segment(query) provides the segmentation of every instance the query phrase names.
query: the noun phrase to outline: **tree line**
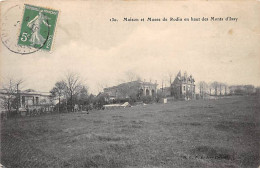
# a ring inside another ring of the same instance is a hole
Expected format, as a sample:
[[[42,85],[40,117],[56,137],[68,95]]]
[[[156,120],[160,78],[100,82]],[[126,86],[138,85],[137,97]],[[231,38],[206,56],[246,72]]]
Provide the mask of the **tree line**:
[[[205,81],[201,81],[198,83],[199,95],[201,98],[205,98],[207,96],[219,96],[238,95],[254,95],[258,94],[259,87],[255,87],[252,85],[229,85],[225,83],[215,81],[210,83],[206,83]]]
[[[53,98],[56,98],[58,101],[57,105],[55,106],[55,110],[58,112],[62,111],[63,112],[70,112],[74,111],[76,103],[78,105],[88,105],[90,102],[94,97],[95,96],[91,94],[89,95],[87,86],[83,84],[78,74],[70,72],[65,75],[65,78],[60,80],[56,82],[54,86],[51,90],[50,92]]]
[[[51,97],[50,97],[52,105],[55,111],[60,112],[71,112],[77,110],[102,109],[104,104],[107,104],[108,95],[100,92],[98,95],[89,94],[87,85],[83,83],[80,77],[77,73],[69,72],[63,76],[64,77],[56,82],[53,87],[50,91]],[[198,94],[200,98],[204,98],[207,96],[217,96],[240,95],[251,95],[260,94],[260,88],[252,85],[229,85],[225,83],[215,81],[210,83],[203,81],[201,81],[196,85],[198,89]],[[5,109],[9,113],[14,112],[18,113],[21,99],[20,98],[20,90],[24,80],[20,79],[8,79],[5,83],[1,85],[0,99],[1,107]],[[154,100],[158,102],[160,98],[164,97],[163,94],[157,93],[156,98],[146,96],[142,97],[139,92],[134,89],[130,95],[130,102],[135,102],[139,100],[148,103]],[[132,81],[136,79],[141,79],[134,74],[128,71],[127,76],[129,77],[129,81]],[[118,99],[113,102],[116,103],[121,103],[126,101],[126,99]],[[54,100],[59,101],[54,104]],[[171,80],[171,74],[170,76],[170,82]],[[122,90],[123,92],[127,90]]]

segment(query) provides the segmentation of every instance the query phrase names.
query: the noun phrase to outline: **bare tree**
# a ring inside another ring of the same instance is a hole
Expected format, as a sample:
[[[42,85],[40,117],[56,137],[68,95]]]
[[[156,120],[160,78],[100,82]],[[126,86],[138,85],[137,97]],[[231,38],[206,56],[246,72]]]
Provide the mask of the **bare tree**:
[[[219,84],[219,88],[220,96],[222,96],[223,83],[220,82]]]
[[[19,79],[15,81],[16,87],[16,93],[17,91],[16,96],[17,101],[16,104],[17,102],[16,107],[16,112],[18,113],[19,112],[20,102],[20,93],[19,86],[25,81],[23,79]]]
[[[215,91],[215,95],[217,95],[218,87],[219,87],[219,83],[216,81],[212,83],[211,84],[212,87]]]
[[[227,87],[228,87],[226,83],[219,83],[220,85],[219,84],[220,88],[220,95],[227,95]],[[222,93],[222,90],[224,90],[224,93]]]
[[[1,99],[2,103],[1,104],[7,111],[9,113],[11,112],[12,108],[17,110],[16,111],[17,113],[19,112],[20,100],[20,92],[19,87],[24,81],[25,80],[21,79],[8,78],[6,82],[2,84]]]
[[[225,95],[227,95],[227,84],[220,82],[218,82],[219,92],[219,94],[220,96]],[[223,90],[224,90],[224,94],[223,94]]]
[[[58,81],[57,83],[56,81],[55,87],[50,91],[51,93],[54,97],[58,97],[59,102],[58,103],[58,112],[60,112],[60,105],[61,97],[64,96],[65,96],[66,90],[66,83],[63,81]]]
[[[207,84],[209,85],[209,93],[211,97],[212,94],[212,83]]]
[[[167,87],[166,83],[168,82],[168,80],[167,82],[168,78],[167,74],[163,73],[161,75],[161,88],[162,92],[164,92],[166,87]]]
[[[208,89],[208,84],[204,81],[200,81],[199,83],[200,97],[203,98],[204,98],[206,93],[207,93]]]
[[[162,89],[161,87],[163,93],[164,91],[164,80],[162,78]]]
[[[141,77],[133,71],[129,70],[130,71],[126,71],[125,73],[127,81],[127,82],[131,82],[137,80],[141,80]]]
[[[80,89],[81,85],[80,79],[79,75],[75,73],[69,72],[66,76],[64,81],[66,84],[66,89],[68,94],[70,98],[71,108],[72,110],[72,106],[74,105],[73,97],[77,94],[79,89]]]
[[[101,92],[105,89],[103,88],[107,88],[109,86],[105,83],[98,82],[96,85],[96,87],[98,91],[99,94]],[[121,83],[121,82],[120,81],[120,83]]]
[[[88,92],[88,88],[87,87],[83,85],[83,87],[82,85],[79,91],[78,98],[78,102],[79,100],[80,104],[85,104],[88,100],[89,93]]]

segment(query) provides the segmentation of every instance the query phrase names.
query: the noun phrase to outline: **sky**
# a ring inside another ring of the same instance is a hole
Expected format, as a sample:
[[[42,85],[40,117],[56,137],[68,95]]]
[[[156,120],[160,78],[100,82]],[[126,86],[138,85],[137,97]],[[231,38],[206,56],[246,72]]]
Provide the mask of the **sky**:
[[[56,27],[52,52],[40,51],[27,55],[22,55],[11,52],[1,43],[0,73],[2,82],[7,78],[11,77],[25,80],[23,88],[29,88],[44,92],[49,92],[56,82],[64,78],[65,74],[69,72],[79,73],[83,83],[87,85],[90,92],[96,94],[105,87],[112,86],[128,81],[127,73],[134,73],[147,81],[158,82],[160,88],[162,80],[169,85],[169,74],[175,76],[180,71],[186,71],[194,77],[196,82],[203,81],[209,82],[218,81],[230,84],[252,84],[256,86],[260,86],[260,17],[259,12],[260,4],[254,1],[240,2],[211,2],[200,1],[200,3],[179,1],[173,2],[166,1],[162,2],[154,1],[102,1],[96,2],[86,1],[35,1],[25,1],[28,4],[55,9],[59,11],[59,15]],[[230,17],[238,18],[238,21],[222,22],[217,21],[183,22],[124,22],[122,18],[145,18],[149,17],[158,18],[168,18],[213,17]],[[1,6],[1,13],[5,13],[9,8],[17,4],[23,6],[23,1],[8,1]],[[108,21],[112,17],[118,19],[118,23]],[[17,12],[18,20],[21,16],[22,10]],[[16,20],[15,17],[9,20]]]

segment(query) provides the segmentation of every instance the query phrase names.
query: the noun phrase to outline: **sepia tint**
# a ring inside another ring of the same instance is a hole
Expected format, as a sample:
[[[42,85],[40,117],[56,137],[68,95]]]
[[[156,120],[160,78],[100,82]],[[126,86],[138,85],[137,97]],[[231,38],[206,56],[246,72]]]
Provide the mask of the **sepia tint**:
[[[259,167],[260,113],[260,2],[251,0],[237,1],[138,1],[92,1],[70,0],[63,1],[39,0],[1,1],[0,92],[1,135],[0,140],[0,167],[11,168],[75,168],[170,168],[228,168]]]

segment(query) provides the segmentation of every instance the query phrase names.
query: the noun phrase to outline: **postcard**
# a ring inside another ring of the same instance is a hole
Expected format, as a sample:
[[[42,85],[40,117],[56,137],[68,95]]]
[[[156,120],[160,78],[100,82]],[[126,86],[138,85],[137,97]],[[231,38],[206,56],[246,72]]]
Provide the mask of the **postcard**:
[[[0,160],[0,167],[11,168],[91,168],[95,167],[106,168],[233,168],[259,167],[260,93],[260,1],[254,0],[202,1],[154,1],[135,0],[123,1],[43,0],[12,0],[0,2],[1,33],[0,58],[0,113],[1,117]]]

